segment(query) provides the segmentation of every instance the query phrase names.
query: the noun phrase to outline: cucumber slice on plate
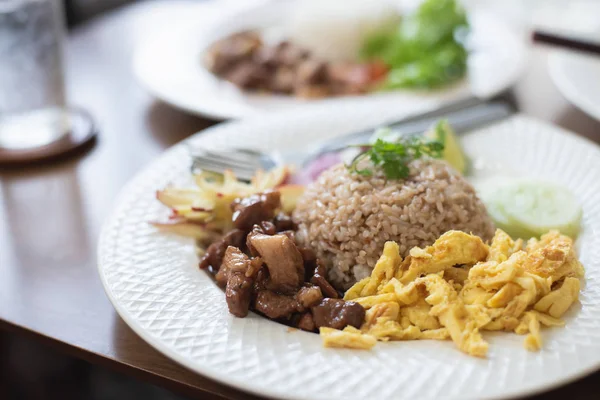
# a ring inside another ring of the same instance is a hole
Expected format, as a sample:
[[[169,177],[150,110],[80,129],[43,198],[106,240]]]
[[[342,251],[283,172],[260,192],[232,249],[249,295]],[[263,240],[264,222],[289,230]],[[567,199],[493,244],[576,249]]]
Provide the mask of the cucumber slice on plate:
[[[505,195],[511,205],[505,204],[505,215],[518,225],[539,235],[543,234],[552,229],[556,229],[565,235],[574,237],[578,234],[582,215],[582,210],[573,194],[564,188],[547,183],[531,181],[520,181],[508,187]]]
[[[514,223],[514,221],[508,218],[504,209],[503,201],[499,201],[497,197],[492,199],[482,199],[486,205],[487,211],[497,227],[505,232],[510,236],[515,239],[519,238],[526,239],[536,236],[535,233]]]
[[[528,180],[520,180],[504,184],[482,196],[492,218],[499,228],[504,230],[510,235],[514,237],[528,238],[534,236],[539,236],[553,229],[559,230],[563,234],[574,237],[579,233],[582,214],[582,210],[573,194],[563,187],[543,182]]]

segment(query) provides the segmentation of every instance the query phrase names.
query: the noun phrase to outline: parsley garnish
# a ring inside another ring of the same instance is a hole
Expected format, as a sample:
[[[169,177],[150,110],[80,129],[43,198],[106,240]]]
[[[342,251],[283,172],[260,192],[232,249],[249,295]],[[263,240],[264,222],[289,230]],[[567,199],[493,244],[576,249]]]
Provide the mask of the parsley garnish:
[[[359,168],[359,163],[365,159],[369,159],[374,167],[379,167],[388,179],[402,179],[407,178],[410,172],[409,163],[424,156],[428,156],[434,158],[442,158],[444,147],[444,136],[440,137],[441,140],[431,140],[418,136],[411,136],[409,137],[401,137],[392,143],[378,138],[374,144],[362,145],[356,146],[365,149],[365,150],[356,157],[348,167],[350,171],[365,176],[372,176],[374,172],[372,168]]]

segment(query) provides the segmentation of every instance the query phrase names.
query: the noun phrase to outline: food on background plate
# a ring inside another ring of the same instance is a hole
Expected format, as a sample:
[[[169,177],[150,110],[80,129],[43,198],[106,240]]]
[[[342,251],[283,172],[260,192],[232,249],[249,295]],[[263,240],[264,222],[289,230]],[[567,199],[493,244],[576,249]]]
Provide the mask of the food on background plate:
[[[585,271],[575,255],[572,239],[555,231],[548,232],[539,239],[532,238],[524,245],[522,240],[513,241],[503,230],[497,230],[489,246],[476,236],[457,231],[448,231],[438,238],[433,245],[425,248],[414,247],[403,260],[398,244],[392,241],[386,242],[383,252],[370,276],[363,279],[346,291],[344,299],[358,303],[367,309],[365,321],[359,329],[348,327],[343,330],[320,329],[324,344],[330,347],[371,348],[375,341],[430,339],[444,340],[449,338],[465,353],[483,358],[488,352],[488,344],[481,335],[481,331],[512,331],[525,336],[524,347],[532,352],[542,348],[540,326],[564,326],[561,317],[579,297],[580,281]]]
[[[469,27],[465,12],[455,0],[425,0],[414,13],[407,15],[395,27],[384,26],[379,31],[366,37],[360,54],[364,60],[382,60],[389,70],[382,88],[386,89],[410,88],[431,89],[438,88],[463,78],[467,69],[467,53],[465,42]]]
[[[360,52],[365,38],[378,32],[385,28],[391,28],[397,26],[401,19],[400,10],[393,1],[383,0],[301,0],[294,9],[289,20],[289,40],[297,45],[310,50],[315,57],[330,62],[360,62]]]
[[[250,90],[292,95],[305,98],[317,98],[340,95],[349,95],[365,93],[374,88],[375,83],[383,77],[386,71],[385,64],[376,61],[367,63],[349,62],[330,63],[317,58],[308,51],[289,41],[283,41],[273,44],[265,43],[258,32],[248,31],[235,34],[217,41],[208,50],[206,57],[207,66],[213,73],[243,89]]]
[[[230,314],[243,318],[252,310],[279,322],[311,332],[320,332],[324,346],[369,349],[378,341],[451,338],[462,351],[475,356],[485,356],[489,346],[480,333],[486,330],[504,330],[526,335],[525,347],[531,351],[541,349],[540,325],[563,326],[562,316],[578,298],[584,270],[576,256],[570,235],[578,232],[581,210],[573,197],[563,188],[532,181],[512,182],[493,197],[491,216],[504,225],[520,228],[521,239],[514,240],[495,225],[472,186],[453,166],[465,170],[468,163],[450,127],[443,121],[421,137],[379,135],[373,143],[355,146],[359,151],[351,163],[333,165],[306,187],[287,183],[293,169],[283,166],[267,172],[259,171],[250,183],[239,182],[230,171],[222,175],[204,172],[195,175],[196,188],[183,189],[169,187],[156,193],[159,200],[173,210],[169,223],[154,224],[163,230],[195,238],[201,257],[200,268],[210,272],[223,289]]]
[[[291,19],[289,37],[279,41],[268,40],[261,32],[251,30],[235,33],[217,41],[205,53],[205,64],[213,73],[243,89],[264,92],[287,94],[308,98],[360,94],[379,89],[436,89],[462,78],[466,72],[467,52],[463,45],[468,27],[464,11],[452,0],[427,0],[413,13],[401,18],[390,2],[379,0],[374,2],[326,0],[299,1]]]

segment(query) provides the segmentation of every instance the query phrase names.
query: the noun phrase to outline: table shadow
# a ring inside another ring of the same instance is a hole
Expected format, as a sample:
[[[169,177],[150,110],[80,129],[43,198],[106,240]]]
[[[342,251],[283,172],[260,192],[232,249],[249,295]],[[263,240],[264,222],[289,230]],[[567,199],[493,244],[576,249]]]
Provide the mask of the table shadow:
[[[565,111],[558,115],[555,122],[559,125],[572,127],[575,132],[597,143],[600,143],[600,132],[598,129],[598,121],[582,111],[574,107],[570,107]]]
[[[192,115],[179,110],[159,100],[155,100],[148,108],[146,114],[146,124],[153,138],[164,147],[168,147],[196,133],[220,122],[220,121],[210,119]]]

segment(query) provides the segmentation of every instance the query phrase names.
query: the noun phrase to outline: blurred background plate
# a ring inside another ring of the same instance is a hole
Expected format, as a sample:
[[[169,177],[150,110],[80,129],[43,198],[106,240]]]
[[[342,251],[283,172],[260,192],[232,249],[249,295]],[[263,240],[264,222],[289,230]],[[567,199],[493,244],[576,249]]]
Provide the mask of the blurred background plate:
[[[567,100],[596,119],[600,121],[600,56],[592,54],[586,54],[571,50],[555,49],[548,56],[548,67],[550,76],[556,87]],[[532,23],[535,28],[545,32],[553,33],[559,36],[592,43],[600,44],[600,2],[596,0],[573,0],[561,2],[555,0],[545,3],[541,3],[534,14]]]
[[[273,2],[254,0],[245,2],[217,2],[195,5],[173,25],[142,42],[134,53],[133,62],[134,73],[142,84],[158,98],[176,107],[195,114],[218,119],[239,118],[263,112],[277,111],[308,103],[328,103],[342,101],[339,97],[319,100],[303,100],[288,96],[247,94],[229,83],[219,79],[205,68],[202,62],[203,53],[214,41],[231,33],[251,28],[267,28],[277,30],[293,8],[297,0]],[[469,16],[473,31],[472,44],[473,52],[469,59],[469,76],[467,80],[443,90],[425,93],[406,91],[397,91],[344,98],[343,101],[380,102],[394,103],[401,110],[406,107],[427,109],[474,94],[480,97],[490,97],[510,87],[518,78],[525,63],[526,53],[525,41],[499,19],[483,10],[474,10]]]
[[[559,90],[570,102],[598,120],[600,120],[600,56],[594,55],[581,54],[567,51],[556,51],[549,55],[548,59],[550,75],[553,81]]]

